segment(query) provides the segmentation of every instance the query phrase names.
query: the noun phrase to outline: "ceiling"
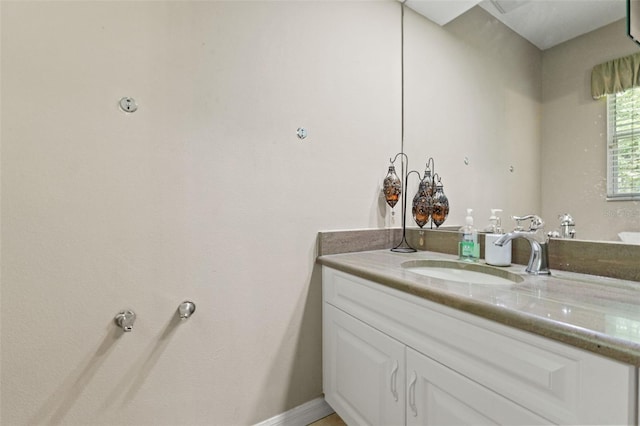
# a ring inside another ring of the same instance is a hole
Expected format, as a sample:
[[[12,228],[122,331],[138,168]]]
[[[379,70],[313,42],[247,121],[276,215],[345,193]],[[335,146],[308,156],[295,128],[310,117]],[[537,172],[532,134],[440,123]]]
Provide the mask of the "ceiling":
[[[542,50],[546,49],[626,17],[626,0],[406,0],[404,4],[440,25],[444,25],[474,6],[478,5],[504,23],[504,24]]]

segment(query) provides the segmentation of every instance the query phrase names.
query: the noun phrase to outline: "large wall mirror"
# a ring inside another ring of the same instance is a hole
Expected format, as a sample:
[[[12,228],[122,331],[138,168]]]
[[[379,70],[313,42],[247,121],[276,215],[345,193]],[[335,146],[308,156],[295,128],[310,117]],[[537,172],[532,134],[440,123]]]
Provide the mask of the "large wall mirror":
[[[410,11],[405,17],[405,150],[420,166],[421,156],[434,156],[452,207],[447,225],[462,224],[465,208],[474,208],[478,229],[483,227],[492,208],[503,208],[505,229],[513,226],[508,216],[535,213],[545,218],[547,232],[559,227],[559,216],[568,213],[574,216],[578,240],[620,241],[620,232],[640,232],[640,200],[608,201],[606,194],[607,130],[606,99],[593,100],[590,90],[591,71],[595,65],[640,51],[640,46],[627,35],[627,0],[485,0],[471,2],[467,10],[445,22],[424,24],[424,12]],[[601,8],[594,13],[589,11],[593,6]],[[568,30],[574,24],[581,28]]]

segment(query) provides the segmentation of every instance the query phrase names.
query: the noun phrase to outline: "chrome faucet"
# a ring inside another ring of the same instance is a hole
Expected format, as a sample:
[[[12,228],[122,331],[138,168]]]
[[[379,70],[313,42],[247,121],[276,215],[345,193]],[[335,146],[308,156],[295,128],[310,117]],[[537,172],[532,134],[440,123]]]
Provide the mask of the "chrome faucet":
[[[544,222],[539,216],[533,215],[520,216],[522,217],[512,216],[516,223],[516,228],[511,232],[504,235],[494,242],[495,245],[502,246],[513,239],[522,238],[528,240],[531,246],[531,255],[526,270],[527,273],[537,275],[551,275],[548,266],[548,243],[542,231]],[[521,220],[532,220],[528,230],[524,230],[520,224]]]

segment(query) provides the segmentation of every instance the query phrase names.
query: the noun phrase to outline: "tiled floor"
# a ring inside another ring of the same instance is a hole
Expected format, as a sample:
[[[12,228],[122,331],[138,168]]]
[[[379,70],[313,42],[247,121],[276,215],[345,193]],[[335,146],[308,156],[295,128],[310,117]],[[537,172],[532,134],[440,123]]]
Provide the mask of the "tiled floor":
[[[346,426],[346,423],[335,413],[310,424],[309,426]]]

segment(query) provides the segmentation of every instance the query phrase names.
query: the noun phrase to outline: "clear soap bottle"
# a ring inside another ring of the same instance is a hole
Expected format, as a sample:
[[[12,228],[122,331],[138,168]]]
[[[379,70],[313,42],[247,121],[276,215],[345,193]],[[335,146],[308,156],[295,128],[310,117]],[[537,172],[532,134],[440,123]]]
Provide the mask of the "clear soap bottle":
[[[491,215],[489,219],[489,225],[486,229],[487,233],[485,236],[485,260],[487,264],[495,266],[509,266],[511,263],[511,253],[512,245],[510,241],[502,246],[496,246],[494,243],[502,236],[504,232],[501,226],[501,220],[498,214],[503,211],[500,209],[491,209]]]
[[[478,234],[476,229],[473,224],[472,209],[467,209],[467,215],[465,219],[465,225],[458,230],[461,233],[459,245],[459,259],[463,261],[472,262],[478,262],[480,255],[480,246],[478,242]]]

